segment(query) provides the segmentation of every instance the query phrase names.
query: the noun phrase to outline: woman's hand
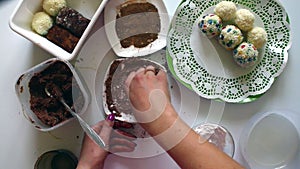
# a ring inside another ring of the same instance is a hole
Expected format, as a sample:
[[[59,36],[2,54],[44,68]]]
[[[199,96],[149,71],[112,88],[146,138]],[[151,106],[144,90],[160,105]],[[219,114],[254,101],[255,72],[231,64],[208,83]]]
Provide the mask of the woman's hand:
[[[78,164],[77,169],[99,169],[103,168],[105,159],[109,153],[122,152],[129,152],[133,151],[136,145],[133,141],[137,138],[132,135],[121,130],[120,128],[125,127],[125,128],[131,125],[123,123],[115,122],[119,129],[113,129],[114,122],[109,120],[102,120],[92,127],[100,136],[107,145],[109,145],[108,151],[98,146],[89,136],[85,135],[83,141],[79,160]]]
[[[130,100],[132,105],[136,110],[141,111],[147,111],[151,109],[150,97],[151,93],[155,90],[160,91],[162,95],[164,95],[167,104],[171,103],[170,102],[170,98],[167,81],[166,72],[162,70],[156,70],[153,66],[149,66],[146,68],[141,68],[137,71],[136,72],[132,72],[128,77],[125,83],[128,91]]]

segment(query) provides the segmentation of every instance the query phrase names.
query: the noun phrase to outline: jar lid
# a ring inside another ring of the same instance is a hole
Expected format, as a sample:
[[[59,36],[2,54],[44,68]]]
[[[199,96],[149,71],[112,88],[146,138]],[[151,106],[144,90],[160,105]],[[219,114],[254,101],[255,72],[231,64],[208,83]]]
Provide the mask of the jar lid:
[[[71,152],[67,150],[54,150],[43,153],[39,158],[38,158],[35,164],[34,169],[76,169],[76,168],[78,161],[76,156]]]

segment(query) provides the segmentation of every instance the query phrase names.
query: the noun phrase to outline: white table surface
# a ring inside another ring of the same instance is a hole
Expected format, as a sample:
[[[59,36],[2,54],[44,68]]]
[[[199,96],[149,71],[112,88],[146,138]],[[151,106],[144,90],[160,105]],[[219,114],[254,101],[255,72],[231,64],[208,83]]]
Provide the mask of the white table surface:
[[[43,152],[55,149],[67,149],[73,152],[78,156],[82,137],[82,130],[75,120],[65,126],[49,133],[43,133],[36,130],[24,117],[14,91],[14,85],[19,75],[26,70],[35,65],[47,59],[53,57],[52,56],[11,30],[8,25],[9,18],[19,0],[0,0],[0,14],[1,18],[0,25],[0,48],[2,52],[1,56],[3,65],[0,68],[0,77],[1,81],[0,86],[0,111],[1,115],[0,126],[0,133],[1,139],[0,150],[0,162],[1,168],[12,169],[32,169],[38,156]],[[298,56],[300,52],[300,33],[299,35],[300,25],[298,17],[300,13],[298,8],[300,4],[298,0],[280,0],[289,15],[293,40],[292,48],[289,51],[289,60],[286,68],[273,85],[269,91],[258,100],[254,102],[246,104],[225,104],[224,114],[220,123],[226,127],[232,134],[236,143],[236,149],[234,157],[240,163],[244,164],[239,152],[238,143],[240,133],[247,121],[256,113],[266,111],[277,109],[286,109],[295,111],[300,113],[300,106],[299,101],[300,91],[298,88],[300,84],[299,71],[300,73],[300,57]],[[157,156],[148,158],[125,158],[114,155],[110,155],[106,161],[105,168],[128,169],[139,169],[137,168],[152,169],[179,168],[167,154],[162,154]],[[200,105],[199,110],[194,110],[203,113],[198,118],[205,118],[205,112],[207,112],[212,102],[203,98],[199,98]],[[170,15],[173,15],[181,0],[164,0]],[[95,118],[89,116],[93,109],[89,109],[84,115],[84,118],[92,124],[103,117]],[[102,24],[102,19],[95,26],[95,30],[99,29]],[[102,41],[107,41],[104,37]]]

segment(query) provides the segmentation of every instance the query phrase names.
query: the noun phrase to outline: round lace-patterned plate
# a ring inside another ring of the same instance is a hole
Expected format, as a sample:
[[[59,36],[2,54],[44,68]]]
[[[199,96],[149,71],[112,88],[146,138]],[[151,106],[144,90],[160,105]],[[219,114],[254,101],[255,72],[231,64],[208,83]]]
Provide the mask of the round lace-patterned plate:
[[[250,10],[255,16],[255,21],[254,26],[264,27],[268,35],[268,40],[264,47],[259,50],[259,61],[255,66],[245,69],[240,67],[233,61],[232,52],[225,49],[219,44],[216,38],[209,39],[199,31],[197,24],[200,17],[208,13],[212,13],[215,6],[221,0],[183,0],[177,9],[172,22],[167,38],[167,59],[169,67],[174,76],[187,87],[193,90],[199,95],[205,98],[221,100],[226,102],[239,103],[245,103],[253,101],[257,99],[269,89],[277,76],[279,76],[285,67],[288,59],[288,50],[291,46],[291,33],[287,14],[281,4],[276,0],[231,0],[236,3],[238,9],[242,8]]]

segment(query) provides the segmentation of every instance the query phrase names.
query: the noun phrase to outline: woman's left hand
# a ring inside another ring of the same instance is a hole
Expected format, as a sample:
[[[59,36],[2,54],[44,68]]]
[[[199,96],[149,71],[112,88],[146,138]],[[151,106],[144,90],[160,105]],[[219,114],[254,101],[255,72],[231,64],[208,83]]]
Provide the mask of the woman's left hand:
[[[94,125],[93,128],[96,132],[103,140],[108,145],[108,151],[98,146],[89,136],[85,135],[83,141],[79,160],[78,164],[77,169],[99,169],[103,168],[105,159],[109,153],[122,152],[130,152],[134,150],[136,145],[133,141],[137,138],[136,137],[128,133],[121,130],[120,128],[125,127],[130,127],[130,124],[124,124],[117,122],[118,128],[116,129],[113,128],[114,124],[114,121],[108,120],[103,120]]]

